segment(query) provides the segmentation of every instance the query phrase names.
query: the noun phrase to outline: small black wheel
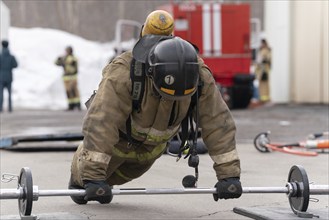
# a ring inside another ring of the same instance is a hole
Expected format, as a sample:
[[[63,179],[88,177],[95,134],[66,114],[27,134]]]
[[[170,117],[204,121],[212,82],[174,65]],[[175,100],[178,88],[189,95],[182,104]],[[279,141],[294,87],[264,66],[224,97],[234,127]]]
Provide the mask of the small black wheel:
[[[259,133],[254,139],[254,145],[257,150],[263,153],[267,153],[271,151],[265,146],[270,143],[270,140],[268,136],[269,134],[269,132],[261,132],[263,133]]]
[[[191,175],[188,175],[184,177],[182,181],[182,185],[186,188],[192,188],[196,187],[196,182],[197,180],[195,176]]]

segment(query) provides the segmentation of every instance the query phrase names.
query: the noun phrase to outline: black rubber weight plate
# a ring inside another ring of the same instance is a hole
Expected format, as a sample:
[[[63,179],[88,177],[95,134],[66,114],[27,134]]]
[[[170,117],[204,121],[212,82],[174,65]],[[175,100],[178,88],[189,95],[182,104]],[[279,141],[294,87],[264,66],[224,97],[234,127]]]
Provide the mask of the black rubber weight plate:
[[[288,177],[288,182],[293,182],[297,183],[297,193],[296,197],[289,197],[289,202],[292,209],[294,212],[294,209],[302,212],[306,212],[308,207],[309,201],[309,192],[310,194],[309,187],[309,181],[307,175],[307,174],[304,168],[298,165],[294,165],[290,170]]]
[[[23,191],[23,195],[22,198],[18,199],[18,202],[20,214],[22,216],[27,216],[31,215],[33,200],[33,187],[32,174],[30,169],[25,167],[21,169],[19,181],[19,186],[22,187]]]

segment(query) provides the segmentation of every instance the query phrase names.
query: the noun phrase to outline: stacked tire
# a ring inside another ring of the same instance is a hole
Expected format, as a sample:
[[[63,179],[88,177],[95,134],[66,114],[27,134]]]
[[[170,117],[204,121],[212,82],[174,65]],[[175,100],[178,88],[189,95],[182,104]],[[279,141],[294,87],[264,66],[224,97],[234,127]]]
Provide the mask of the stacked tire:
[[[233,79],[234,85],[232,86],[231,93],[231,101],[232,99],[231,108],[234,109],[240,109],[247,108],[253,95],[253,86],[254,76],[249,74],[236,74]]]

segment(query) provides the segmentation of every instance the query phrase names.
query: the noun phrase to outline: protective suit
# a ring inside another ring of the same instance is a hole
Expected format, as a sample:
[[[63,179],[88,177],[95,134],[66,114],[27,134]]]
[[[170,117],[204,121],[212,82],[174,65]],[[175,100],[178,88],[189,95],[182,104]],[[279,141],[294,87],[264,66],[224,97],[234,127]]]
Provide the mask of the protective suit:
[[[80,100],[80,96],[78,86],[78,62],[77,58],[73,55],[73,50],[71,47],[67,47],[66,50],[67,55],[60,57],[59,56],[55,62],[56,65],[61,66],[62,66],[64,71],[63,76],[63,81],[67,97],[68,103],[68,110],[74,110],[74,108],[78,108],[79,110],[81,109]]]
[[[146,172],[165,150],[168,142],[179,130],[181,122],[186,115],[191,99],[186,99],[178,101],[167,100],[159,96],[155,90],[151,79],[146,77],[145,89],[140,112],[133,111],[131,94],[130,65],[132,58],[132,52],[128,51],[119,56],[104,68],[102,81],[84,119],[83,128],[84,139],[78,148],[73,158],[71,171],[74,184],[83,186],[83,180],[105,180],[110,185],[119,185],[139,177]],[[203,82],[202,93],[199,99],[199,119],[202,130],[202,137],[208,149],[210,156],[214,162],[214,167],[218,180],[240,176],[240,161],[236,150],[235,135],[236,129],[232,117],[217,88],[211,72],[201,58],[198,58],[201,81]],[[126,121],[131,113],[132,138],[143,143],[139,145],[129,144],[126,137]]]
[[[261,102],[266,102],[270,101],[270,80],[271,60],[271,50],[267,45],[266,41],[262,40],[262,45],[258,52],[257,62],[256,69],[256,76],[259,82],[259,97]]]

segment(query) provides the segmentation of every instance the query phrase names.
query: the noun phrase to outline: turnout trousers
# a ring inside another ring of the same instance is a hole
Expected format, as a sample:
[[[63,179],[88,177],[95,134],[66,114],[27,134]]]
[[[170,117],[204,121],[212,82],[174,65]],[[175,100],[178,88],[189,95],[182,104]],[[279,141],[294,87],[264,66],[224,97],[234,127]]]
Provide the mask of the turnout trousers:
[[[75,105],[79,104],[80,106],[80,96],[79,92],[78,85],[77,75],[65,75],[63,78],[64,85],[66,92],[68,103],[70,105]]]
[[[265,81],[260,81],[259,84],[259,97],[261,102],[265,102],[270,101],[270,88],[269,81],[267,80]]]
[[[149,170],[154,163],[163,153],[167,147],[167,143],[164,143],[157,146],[149,147],[151,146],[132,146],[128,144],[128,142],[120,139],[120,142],[113,148],[111,158],[108,164],[106,173],[107,173],[106,179],[107,183],[111,186],[116,185],[121,185],[139,177]],[[73,158],[71,169],[71,175],[73,183],[83,187],[83,181],[81,177],[83,171],[81,170],[82,154],[84,146],[82,142],[78,148]]]

